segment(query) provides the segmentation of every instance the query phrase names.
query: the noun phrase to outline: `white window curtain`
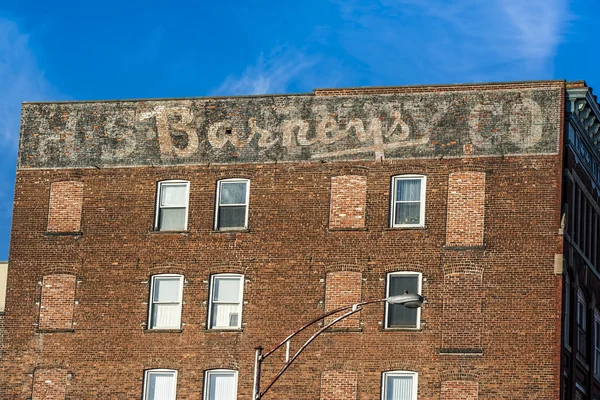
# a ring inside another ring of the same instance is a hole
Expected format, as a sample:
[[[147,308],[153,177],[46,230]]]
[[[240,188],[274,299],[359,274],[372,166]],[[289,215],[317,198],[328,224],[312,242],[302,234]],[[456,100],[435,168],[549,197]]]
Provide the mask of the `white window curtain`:
[[[153,279],[153,290],[151,321],[151,328],[166,328],[179,329],[181,317],[181,300],[182,276],[155,276]]]
[[[388,376],[387,391],[387,400],[413,400],[413,388],[412,377],[406,376]]]
[[[205,400],[235,400],[237,396],[237,381],[235,372],[207,372],[208,380],[208,393]]]
[[[242,276],[214,276],[212,285],[211,328],[236,328],[241,326],[241,300]]]
[[[395,178],[393,213],[394,214],[393,225],[418,225],[422,223],[421,218],[422,198],[422,185],[423,183],[421,178]]]
[[[175,376],[175,372],[152,372],[147,372],[146,391],[145,400],[175,400],[175,387],[176,381]]]
[[[174,183],[165,182],[160,183],[159,200],[158,230],[182,230],[186,229],[187,206],[188,194],[188,182]]]

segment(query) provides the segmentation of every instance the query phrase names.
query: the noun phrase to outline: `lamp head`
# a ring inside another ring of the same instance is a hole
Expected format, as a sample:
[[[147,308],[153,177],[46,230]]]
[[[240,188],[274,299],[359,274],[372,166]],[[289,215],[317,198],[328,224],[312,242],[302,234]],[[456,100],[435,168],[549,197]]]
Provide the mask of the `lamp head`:
[[[421,295],[414,293],[406,293],[401,295],[393,296],[388,297],[386,301],[390,304],[398,304],[403,305],[408,308],[418,308],[422,306],[424,299]]]

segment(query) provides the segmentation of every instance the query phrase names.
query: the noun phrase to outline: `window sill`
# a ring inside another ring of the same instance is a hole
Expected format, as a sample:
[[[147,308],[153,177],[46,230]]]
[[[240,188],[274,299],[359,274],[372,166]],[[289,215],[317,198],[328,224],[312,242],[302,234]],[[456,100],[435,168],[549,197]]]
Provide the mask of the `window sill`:
[[[463,245],[465,246],[458,245],[454,245],[450,246],[444,245],[442,249],[452,251],[473,250],[486,250],[488,246],[484,245]]]
[[[361,327],[331,327],[324,331],[324,333],[359,333],[363,332],[363,328]]]
[[[383,332],[399,332],[403,331],[410,332],[422,332],[424,328],[420,327],[412,327],[414,328],[406,327],[405,328],[399,327],[392,327],[390,328],[381,328],[380,331]]]
[[[143,332],[146,333],[182,333],[183,331],[183,329],[144,329]]]
[[[427,230],[428,226],[424,225],[426,226],[410,226],[402,227],[404,226],[395,227],[391,227],[387,226],[383,228],[383,231],[397,231],[416,230]]]
[[[152,230],[148,232],[151,234],[177,234],[188,235],[190,232],[187,230]]]
[[[331,232],[335,232],[354,231],[367,231],[369,230],[365,227],[352,228],[348,227],[350,228],[328,228],[328,231]]]
[[[243,332],[243,328],[228,329],[226,328],[214,328],[210,329],[210,328],[205,330],[206,333],[239,333]]]
[[[74,333],[75,331],[75,329],[37,329],[36,332],[39,333]]]
[[[84,235],[82,234],[84,233],[80,231],[74,232],[65,232],[51,231],[42,232],[44,236],[71,236],[76,237]]]
[[[482,356],[483,354],[483,349],[479,348],[442,348],[438,351],[440,355],[456,355],[477,356]]]
[[[249,233],[250,231],[250,229],[246,228],[232,228],[230,229],[225,229],[213,230],[212,229],[211,234],[218,234],[237,233]]]

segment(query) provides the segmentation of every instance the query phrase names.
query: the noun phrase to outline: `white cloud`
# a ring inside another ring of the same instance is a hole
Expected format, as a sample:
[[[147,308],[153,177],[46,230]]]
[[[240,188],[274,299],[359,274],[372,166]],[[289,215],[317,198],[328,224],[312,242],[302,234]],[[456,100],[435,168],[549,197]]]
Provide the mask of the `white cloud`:
[[[308,75],[312,74],[311,69],[323,58],[318,55],[309,55],[302,51],[289,47],[278,47],[269,53],[266,57],[261,53],[256,63],[247,67],[240,76],[229,75],[222,84],[211,93],[213,95],[244,95],[274,93],[285,93],[292,84],[302,80]]]
[[[29,46],[29,36],[19,30],[17,24],[9,20],[0,18],[0,147],[16,150],[16,145],[19,135],[19,126],[21,105],[22,101],[33,101],[46,99],[53,95],[57,96],[56,91],[45,78],[44,73],[39,67],[35,57]]]
[[[419,81],[452,83],[453,82],[525,79],[544,79],[552,77],[553,61],[570,17],[566,0],[491,0],[484,2],[476,0],[380,0],[369,3],[369,8],[351,0],[331,0],[339,5],[342,17],[346,20],[346,24],[339,32],[341,43],[347,52],[370,67],[375,84],[393,84]]]

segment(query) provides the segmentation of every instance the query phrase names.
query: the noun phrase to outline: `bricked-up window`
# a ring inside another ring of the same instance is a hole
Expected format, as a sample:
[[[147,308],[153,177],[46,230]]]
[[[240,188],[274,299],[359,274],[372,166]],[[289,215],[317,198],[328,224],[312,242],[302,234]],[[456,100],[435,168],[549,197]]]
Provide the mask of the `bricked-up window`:
[[[417,175],[401,175],[392,178],[391,209],[391,218],[390,225],[393,227],[420,227],[424,226],[425,214],[425,197],[426,177]]]
[[[600,312],[596,309],[594,313],[594,376],[600,380]]]
[[[249,186],[251,181],[244,179],[226,179],[218,182],[217,189],[217,197],[215,219],[215,230],[226,230],[245,229],[248,225]]]
[[[47,231],[51,232],[76,232],[80,231],[83,200],[83,182],[73,181],[64,181],[62,182],[56,182],[52,183],[50,196]]]
[[[143,400],[176,400],[177,371],[166,369],[154,369],[145,371],[144,380]]]
[[[331,178],[331,189],[330,212],[329,227],[333,229],[349,229],[364,228],[365,224],[366,199],[367,187],[367,180],[366,176],[344,175],[346,176],[336,176]]]
[[[587,355],[587,314],[587,302],[585,296],[581,290],[578,291],[577,313],[578,341],[577,345],[577,349],[578,353],[584,357],[588,356]]]
[[[323,371],[321,377],[321,381],[320,400],[357,400],[357,371],[333,370],[329,371]]]
[[[571,343],[571,332],[570,334],[571,326],[571,286],[568,275],[565,276],[564,294],[563,323],[564,337],[564,341],[565,345],[570,347]]]
[[[65,399],[66,389],[66,380],[67,376],[66,371],[59,368],[50,368],[46,369],[36,369],[34,373],[33,384],[33,393],[31,399],[34,400],[61,400]]]
[[[361,272],[351,271],[335,271],[327,274],[326,279],[325,302],[325,311],[328,312],[344,306],[360,302],[361,298],[362,275]],[[359,312],[336,323],[332,328],[360,328],[360,319]],[[329,323],[342,314],[335,314],[325,319],[325,324]]]
[[[457,381],[448,381],[442,382],[441,393],[440,400],[478,400],[478,383],[474,381],[455,380]]]
[[[157,188],[157,200],[155,222],[155,230],[162,231],[183,231],[187,229],[189,188],[189,182],[177,180],[159,182]]]
[[[243,275],[233,274],[220,274],[211,276],[211,283],[209,311],[209,325],[210,329],[239,329],[241,325],[243,290],[243,283],[244,279]]]
[[[238,372],[234,370],[219,369],[217,370],[210,370],[205,372],[204,387],[204,400],[236,400],[237,396],[237,388]]]
[[[446,234],[446,246],[482,246],[484,239],[485,201],[485,173],[481,172],[466,171],[450,173],[448,183],[447,223]]]
[[[180,329],[183,285],[183,276],[177,275],[166,274],[152,276],[150,292],[149,313],[149,329]]]
[[[421,286],[422,274],[415,272],[395,272],[387,274],[386,297],[410,293],[421,294]],[[385,324],[385,328],[419,328],[420,324],[420,308],[407,308],[402,305],[386,303]]]
[[[418,375],[416,372],[404,371],[391,371],[387,372],[384,372],[382,378],[382,400],[417,400],[417,383]]]
[[[75,287],[76,279],[75,275],[65,274],[54,274],[52,275],[44,276],[42,283],[42,289],[40,309],[39,328],[42,330],[70,330],[73,326],[73,312],[75,296]]]

